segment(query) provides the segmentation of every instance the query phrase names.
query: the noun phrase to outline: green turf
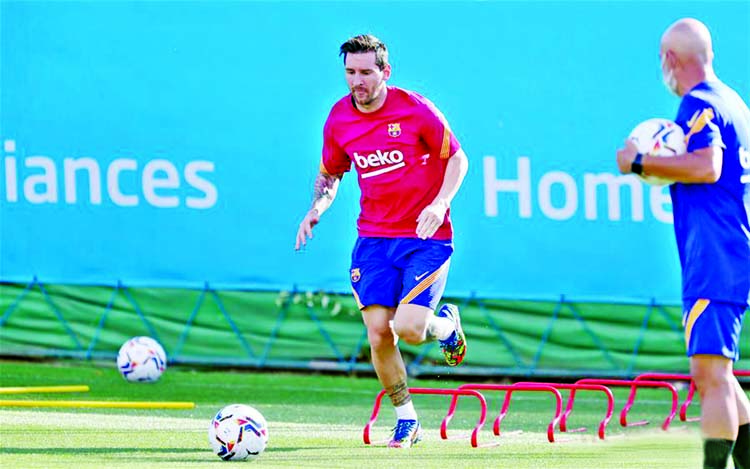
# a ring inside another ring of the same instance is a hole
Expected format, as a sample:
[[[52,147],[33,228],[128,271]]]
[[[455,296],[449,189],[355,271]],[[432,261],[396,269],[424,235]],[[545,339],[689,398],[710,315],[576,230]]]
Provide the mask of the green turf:
[[[667,433],[657,428],[668,412],[667,393],[658,390],[640,392],[631,419],[648,418],[654,422],[650,426],[622,429],[617,423],[617,412],[624,401],[625,391],[616,391],[616,413],[605,441],[598,441],[592,433],[556,434],[563,441],[549,444],[544,433],[553,411],[552,399],[545,395],[518,393],[503,424],[504,436],[492,436],[491,423],[500,406],[500,393],[485,392],[491,413],[480,437],[480,443],[500,443],[493,447],[471,448],[467,439],[440,440],[438,429],[448,405],[448,397],[416,396],[414,401],[425,429],[425,441],[410,450],[392,450],[362,444],[362,429],[369,417],[379,385],[373,378],[258,372],[195,371],[177,368],[169,369],[157,384],[135,384],[124,382],[112,365],[81,362],[41,363],[2,361],[0,365],[0,386],[89,384],[90,393],[0,396],[4,399],[188,400],[197,403],[194,410],[162,410],[32,409],[0,408],[0,467],[16,468],[35,467],[145,467],[154,468],[227,466],[211,452],[207,439],[207,427],[212,416],[221,407],[234,402],[256,406],[269,422],[270,439],[267,451],[254,464],[260,467],[374,468],[385,467],[413,468],[479,467],[537,468],[670,468],[701,467],[701,448],[697,424],[675,421]],[[594,427],[603,415],[604,401],[594,393],[581,393],[570,424]],[[478,417],[478,406],[473,398],[461,403],[450,428],[452,435],[467,434]],[[395,417],[387,404],[374,431],[374,439],[385,439]],[[411,386],[456,387],[458,381],[412,380]],[[689,411],[695,416],[697,405]]]

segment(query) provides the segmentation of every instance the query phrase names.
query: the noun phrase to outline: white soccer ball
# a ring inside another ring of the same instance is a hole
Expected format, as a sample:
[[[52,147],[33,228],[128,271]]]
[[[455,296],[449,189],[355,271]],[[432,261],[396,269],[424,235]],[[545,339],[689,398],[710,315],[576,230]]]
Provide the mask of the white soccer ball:
[[[232,404],[221,409],[212,420],[208,430],[209,440],[214,452],[223,460],[238,460],[255,459],[265,450],[269,437],[266,420],[261,413],[254,408],[244,404]]]
[[[652,118],[641,123],[634,128],[629,137],[635,144],[639,152],[645,155],[663,157],[670,157],[685,153],[686,149],[685,136],[682,128],[671,120],[660,118]],[[646,176],[638,175],[646,182],[653,185],[662,185],[674,183],[671,180],[653,176]]]
[[[166,368],[167,364],[167,360],[165,352],[161,345],[155,340],[149,337],[143,336],[138,336],[130,339],[121,346],[117,358],[117,365],[120,372],[125,379],[132,382],[154,382],[158,380]]]

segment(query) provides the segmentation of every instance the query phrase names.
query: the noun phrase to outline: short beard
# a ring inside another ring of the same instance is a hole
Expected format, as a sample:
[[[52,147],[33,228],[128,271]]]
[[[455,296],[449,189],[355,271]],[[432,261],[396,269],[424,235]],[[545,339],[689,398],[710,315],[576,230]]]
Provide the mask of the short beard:
[[[378,86],[375,91],[374,95],[370,95],[368,101],[360,102],[357,98],[355,93],[352,89],[351,93],[353,101],[358,105],[363,106],[368,106],[372,104],[376,100],[377,100],[382,93],[385,87]]]
[[[352,98],[356,104],[363,106],[367,106],[371,104],[375,99],[375,96],[371,97],[366,101],[362,102],[357,99],[356,95],[353,91],[352,94]]]

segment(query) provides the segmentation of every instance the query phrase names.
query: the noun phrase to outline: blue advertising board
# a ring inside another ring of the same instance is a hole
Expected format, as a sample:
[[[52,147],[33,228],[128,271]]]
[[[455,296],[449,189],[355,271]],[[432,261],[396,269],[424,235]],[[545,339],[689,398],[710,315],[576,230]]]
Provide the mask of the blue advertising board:
[[[315,236],[301,253],[293,251],[296,228],[309,206],[319,164],[323,124],[333,103],[347,93],[338,46],[353,34],[373,33],[388,44],[393,71],[390,84],[417,91],[432,100],[445,114],[471,162],[468,176],[452,207],[456,249],[447,288],[448,294],[545,300],[565,296],[580,300],[677,302],[680,296],[679,265],[673,239],[669,190],[616,174],[615,151],[636,123],[652,117],[674,117],[679,101],[662,86],[658,51],[660,35],[669,24],[685,15],[699,18],[712,29],[718,75],[747,99],[750,95],[750,2],[21,2],[0,2],[0,281],[23,282],[35,277],[51,283],[200,287],[206,282],[217,288],[302,288],[349,292],[348,270],[359,197],[355,173],[345,175],[337,200],[315,229]]]

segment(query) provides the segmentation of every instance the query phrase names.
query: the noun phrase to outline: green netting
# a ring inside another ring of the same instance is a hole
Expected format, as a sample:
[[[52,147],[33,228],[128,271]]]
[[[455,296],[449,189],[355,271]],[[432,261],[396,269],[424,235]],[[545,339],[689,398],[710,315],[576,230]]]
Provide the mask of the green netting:
[[[216,291],[207,286],[202,290],[49,285],[33,281],[28,285],[0,283],[0,355],[69,356],[84,358],[113,358],[123,341],[134,335],[151,335],[162,343],[172,362],[237,366],[343,370],[370,370],[368,345],[360,314],[351,296],[306,292]],[[444,367],[440,349],[434,343],[418,347],[401,344],[411,374],[427,373],[541,375],[591,375],[630,376],[646,371],[687,372],[680,308],[655,305],[627,305],[560,302],[510,301],[454,298],[445,300],[462,305],[462,322],[468,338],[469,354],[463,366],[450,370]],[[736,367],[750,370],[750,335],[746,327],[740,342],[744,357]]]

